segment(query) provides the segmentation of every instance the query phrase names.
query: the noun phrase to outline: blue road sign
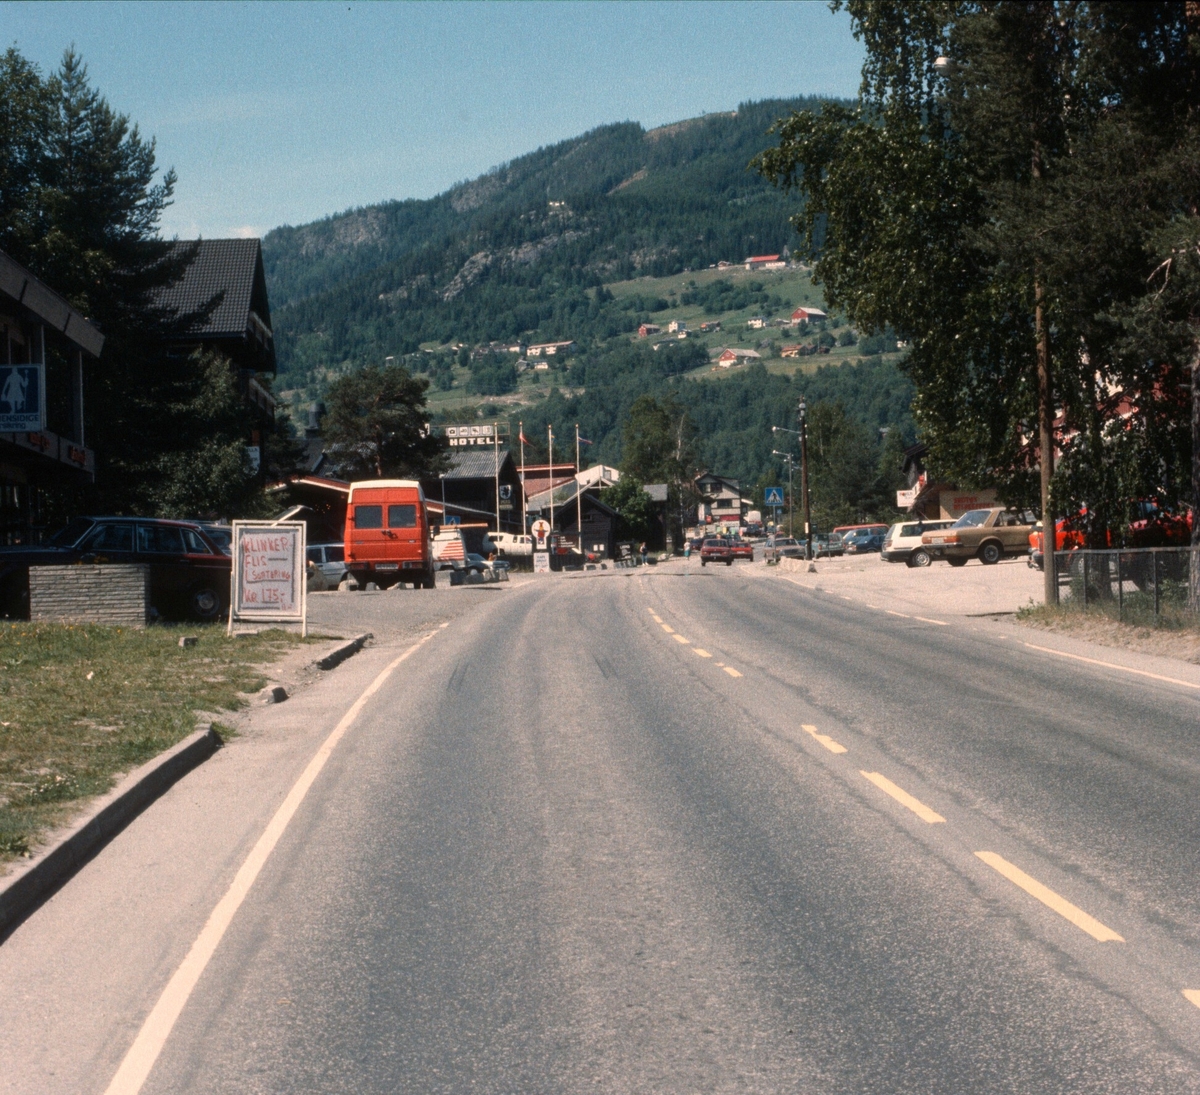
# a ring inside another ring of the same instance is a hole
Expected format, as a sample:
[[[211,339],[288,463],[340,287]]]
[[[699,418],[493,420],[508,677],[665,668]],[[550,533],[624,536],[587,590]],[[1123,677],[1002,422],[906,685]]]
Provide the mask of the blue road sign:
[[[766,487],[764,500],[765,506],[784,506],[784,493],[782,487]]]
[[[0,432],[37,432],[44,428],[43,409],[44,365],[35,363],[4,366],[0,366]]]

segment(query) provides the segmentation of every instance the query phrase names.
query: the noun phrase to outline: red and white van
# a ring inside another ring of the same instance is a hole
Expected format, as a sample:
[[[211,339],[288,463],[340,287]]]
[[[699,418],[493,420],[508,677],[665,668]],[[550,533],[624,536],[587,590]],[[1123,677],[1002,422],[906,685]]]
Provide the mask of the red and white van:
[[[399,582],[412,584],[415,589],[436,587],[425,501],[420,484],[414,480],[369,480],[350,483],[344,540],[346,568],[361,586],[372,580],[381,588],[387,588]]]

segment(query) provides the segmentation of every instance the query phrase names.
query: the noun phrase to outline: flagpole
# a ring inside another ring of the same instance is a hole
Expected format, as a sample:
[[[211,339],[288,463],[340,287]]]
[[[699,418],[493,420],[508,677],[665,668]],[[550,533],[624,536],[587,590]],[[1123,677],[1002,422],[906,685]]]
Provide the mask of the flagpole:
[[[576,448],[576,487],[577,521],[578,547],[582,555],[583,551],[582,522],[581,513],[581,485],[579,480],[580,470],[580,436],[577,422],[575,426]]]
[[[497,535],[501,532],[500,521],[500,492],[499,473],[500,467],[498,453],[498,422],[493,421],[493,438],[495,482],[496,526]]]
[[[552,426],[548,424],[549,471],[550,483],[549,503],[550,501],[550,522],[551,534],[553,537],[554,515],[553,490],[553,439]]]
[[[523,434],[523,421],[519,423],[519,435],[521,458],[521,487],[522,509],[522,535],[527,534],[528,530],[525,483],[526,478],[524,445],[525,441]]]

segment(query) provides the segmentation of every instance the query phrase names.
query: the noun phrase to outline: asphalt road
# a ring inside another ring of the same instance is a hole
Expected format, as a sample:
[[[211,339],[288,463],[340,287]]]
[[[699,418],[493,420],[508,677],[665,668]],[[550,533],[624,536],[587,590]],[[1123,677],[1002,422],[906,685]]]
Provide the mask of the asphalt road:
[[[1183,992],[1200,988],[1200,896],[1197,886],[1200,691],[1045,655],[998,635],[896,614],[727,568],[557,576],[511,588],[440,630],[387,679],[337,745],[241,904],[163,1046],[145,1092],[498,1093],[617,1092],[1032,1093],[1200,1091],[1200,1009]]]

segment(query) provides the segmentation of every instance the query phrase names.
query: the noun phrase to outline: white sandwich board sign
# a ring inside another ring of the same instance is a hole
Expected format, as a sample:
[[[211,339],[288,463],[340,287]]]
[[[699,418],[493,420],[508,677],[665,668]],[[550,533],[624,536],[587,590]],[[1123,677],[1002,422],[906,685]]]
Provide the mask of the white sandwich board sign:
[[[234,621],[285,622],[295,621],[301,623],[301,634],[306,635],[306,525],[302,522],[271,522],[234,521],[232,528],[232,569],[229,629],[231,634]]]

